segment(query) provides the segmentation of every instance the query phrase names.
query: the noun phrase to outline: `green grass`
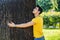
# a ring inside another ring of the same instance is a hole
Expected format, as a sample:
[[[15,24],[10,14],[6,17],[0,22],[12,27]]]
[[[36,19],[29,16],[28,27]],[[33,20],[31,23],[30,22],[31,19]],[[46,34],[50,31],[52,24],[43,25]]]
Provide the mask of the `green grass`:
[[[60,29],[44,29],[43,32],[44,32],[45,40],[60,40]]]

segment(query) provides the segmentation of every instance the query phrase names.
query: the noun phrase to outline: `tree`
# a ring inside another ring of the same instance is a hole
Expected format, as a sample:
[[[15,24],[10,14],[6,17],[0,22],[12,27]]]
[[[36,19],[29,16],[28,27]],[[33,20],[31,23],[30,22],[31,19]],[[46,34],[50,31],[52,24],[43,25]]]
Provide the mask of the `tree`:
[[[15,28],[9,28],[6,23],[8,20],[9,22],[12,21],[17,24],[24,23],[30,21],[31,21],[31,20],[34,16],[33,17],[32,11],[35,6],[35,0],[0,0],[0,17],[1,15],[0,20],[0,40],[33,40],[33,30],[32,32],[33,28],[31,27],[25,29]]]

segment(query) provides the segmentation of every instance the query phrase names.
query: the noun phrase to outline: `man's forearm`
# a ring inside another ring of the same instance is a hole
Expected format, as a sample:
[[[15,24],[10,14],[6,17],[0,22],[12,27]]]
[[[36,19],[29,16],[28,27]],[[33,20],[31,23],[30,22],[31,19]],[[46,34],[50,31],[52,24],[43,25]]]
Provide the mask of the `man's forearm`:
[[[31,27],[25,24],[16,24],[15,27],[22,28],[24,28]]]
[[[21,28],[26,28],[31,26],[35,24],[32,22],[27,22],[29,23],[17,24],[14,26]]]

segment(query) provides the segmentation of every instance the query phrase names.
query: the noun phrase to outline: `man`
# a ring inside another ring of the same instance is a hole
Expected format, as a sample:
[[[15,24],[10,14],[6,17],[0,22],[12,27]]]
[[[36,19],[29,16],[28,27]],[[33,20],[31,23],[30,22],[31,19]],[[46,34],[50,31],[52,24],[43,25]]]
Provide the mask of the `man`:
[[[43,34],[42,30],[43,28],[43,18],[40,16],[38,15],[42,13],[42,9],[38,6],[33,9],[33,13],[35,17],[35,18],[32,19],[32,21],[26,23],[20,24],[14,24],[13,22],[9,23],[8,24],[9,27],[13,27],[26,28],[32,26],[33,26],[33,34],[34,40],[45,40]]]

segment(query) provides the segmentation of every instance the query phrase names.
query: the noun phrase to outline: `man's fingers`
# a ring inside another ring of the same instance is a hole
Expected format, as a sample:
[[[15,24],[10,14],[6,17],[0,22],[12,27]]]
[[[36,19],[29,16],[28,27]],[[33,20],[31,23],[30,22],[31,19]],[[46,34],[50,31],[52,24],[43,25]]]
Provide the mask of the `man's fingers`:
[[[10,24],[14,24],[12,21]]]
[[[9,23],[14,23],[12,21]]]

